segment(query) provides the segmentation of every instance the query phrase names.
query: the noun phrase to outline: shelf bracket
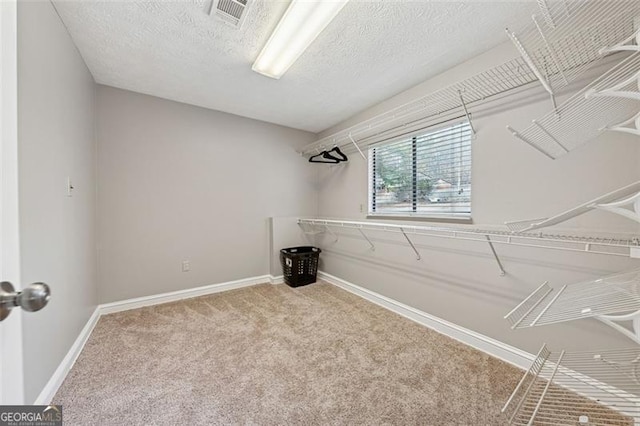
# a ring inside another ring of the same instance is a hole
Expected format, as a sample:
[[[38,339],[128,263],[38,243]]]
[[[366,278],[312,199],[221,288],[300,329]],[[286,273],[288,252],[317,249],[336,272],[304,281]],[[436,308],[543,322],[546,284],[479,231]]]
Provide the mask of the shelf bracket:
[[[625,98],[640,101],[640,92],[632,90],[623,90],[624,88],[633,84],[636,89],[638,89],[638,81],[640,78],[640,71],[636,71],[632,76],[621,82],[609,88],[603,89],[601,90],[591,89],[585,92],[585,98],[588,99],[595,96],[608,96]]]
[[[339,239],[337,235],[332,231],[328,225],[324,225],[326,230],[330,234],[335,238],[334,243],[337,243]]]
[[[361,227],[357,229],[358,230],[365,240],[369,243],[371,252],[372,251],[375,251],[375,246],[372,242],[367,236],[364,232]]]
[[[421,258],[420,254],[416,248],[414,244],[408,236],[405,231],[404,228],[400,228],[401,231],[407,241],[410,245],[414,252],[415,252],[417,260],[421,260]]]
[[[624,40],[612,46],[602,48],[599,52],[600,55],[605,55],[611,53],[619,52],[624,51],[629,51],[636,52],[640,51],[640,28],[630,36]],[[629,44],[636,40],[636,44]]]
[[[461,90],[458,90],[458,92],[462,107],[474,137],[476,136],[476,131],[474,127],[472,122],[470,113],[469,112],[463,97]]]
[[[638,332],[633,332],[610,319],[604,317],[595,317],[595,318],[614,329],[638,344],[640,344],[640,338],[637,333]]]
[[[607,211],[624,217],[637,222],[640,223],[640,191],[634,195],[622,200],[614,202],[602,204],[595,204],[593,207],[597,209]],[[626,206],[630,206],[634,209],[633,211],[625,208]]]
[[[350,133],[349,132],[348,136],[352,143],[356,148],[362,157],[362,158],[366,160],[366,157]]]
[[[601,130],[615,131],[632,134],[636,136],[640,136],[640,112],[631,118],[618,124],[613,125],[602,128]],[[631,124],[636,127],[625,127]]]
[[[486,238],[493,255],[498,265],[500,272],[500,276],[505,276],[506,273],[494,247],[493,243],[490,238],[489,235],[485,235],[485,239]]]
[[[602,315],[596,316],[596,318],[637,343],[640,344],[640,310],[626,314],[612,315]],[[632,321],[633,331],[618,324],[621,321]]]

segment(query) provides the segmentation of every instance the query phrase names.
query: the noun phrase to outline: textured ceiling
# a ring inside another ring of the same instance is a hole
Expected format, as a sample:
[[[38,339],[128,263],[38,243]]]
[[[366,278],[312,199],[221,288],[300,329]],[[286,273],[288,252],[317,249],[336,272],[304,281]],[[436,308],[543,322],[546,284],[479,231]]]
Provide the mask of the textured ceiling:
[[[504,26],[522,26],[535,9],[535,2],[511,1],[351,1],[280,80],[270,79],[251,71],[251,65],[288,5],[287,1],[254,0],[242,29],[236,29],[207,14],[212,0],[170,1],[124,1],[54,0],[54,4],[97,82],[108,85],[314,132],[318,132],[338,123],[360,111],[505,41]]]

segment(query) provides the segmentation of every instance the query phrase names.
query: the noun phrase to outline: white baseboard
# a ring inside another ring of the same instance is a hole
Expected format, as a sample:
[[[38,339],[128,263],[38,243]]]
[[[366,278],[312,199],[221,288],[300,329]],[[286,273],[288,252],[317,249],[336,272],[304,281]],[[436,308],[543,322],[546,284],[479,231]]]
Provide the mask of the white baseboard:
[[[192,298],[215,293],[271,282],[271,276],[264,275],[238,280],[188,289],[148,296],[113,302],[99,305],[100,311],[102,315],[134,309]]]
[[[93,313],[83,328],[68,352],[54,373],[36,399],[34,405],[48,405],[51,401],[68,374],[81,352],[99,319],[100,315],[100,306],[97,306]]]
[[[269,279],[271,284],[280,284],[284,283],[284,276],[282,275],[278,275],[280,276],[270,276],[270,278]]]
[[[528,369],[535,358],[533,354],[527,352],[442,319],[409,306],[324,272],[319,271],[318,275],[320,279],[341,288],[413,321],[497,358],[523,369]]]

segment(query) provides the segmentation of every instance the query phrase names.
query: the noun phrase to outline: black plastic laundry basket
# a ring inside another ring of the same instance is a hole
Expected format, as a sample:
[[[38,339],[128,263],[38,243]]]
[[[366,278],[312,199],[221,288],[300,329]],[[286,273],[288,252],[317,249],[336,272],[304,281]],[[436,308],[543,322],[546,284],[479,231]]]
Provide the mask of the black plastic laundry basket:
[[[284,248],[280,252],[280,259],[283,271],[284,279],[285,283],[292,287],[296,287],[314,283],[316,280],[319,256],[321,249],[309,246]]]

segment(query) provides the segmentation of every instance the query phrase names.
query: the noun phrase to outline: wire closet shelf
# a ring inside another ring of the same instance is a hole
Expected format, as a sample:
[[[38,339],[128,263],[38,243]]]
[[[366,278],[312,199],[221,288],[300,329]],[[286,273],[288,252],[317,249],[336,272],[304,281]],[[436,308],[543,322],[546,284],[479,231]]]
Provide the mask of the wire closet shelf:
[[[636,50],[636,46],[630,47],[625,43],[630,43],[638,29],[636,20],[640,15],[640,2],[632,0],[538,0],[541,14],[533,16],[532,23],[522,30],[514,32],[507,29],[507,34],[543,86],[552,96],[559,90],[578,78],[591,64],[609,53],[627,50]]]
[[[484,229],[465,227],[443,227],[406,225],[370,222],[306,218],[300,218],[297,223],[302,227],[304,232],[317,233],[321,230],[332,228],[356,229],[362,232],[367,231],[399,233],[401,234],[474,241],[497,244],[503,244],[578,252],[583,252],[616,256],[631,257],[634,250],[640,248],[640,241],[635,238],[613,238],[546,233],[514,233],[508,230]]]
[[[524,375],[502,410],[507,415],[510,425],[635,425],[640,423],[640,383],[637,376],[640,365],[640,348],[596,351],[552,353],[544,344],[529,369]]]
[[[640,223],[640,180],[631,184],[608,193],[549,218],[532,219],[515,221],[505,223],[508,228],[513,232],[528,232],[556,225],[586,213],[595,209],[606,211],[626,218],[636,222]]]
[[[550,158],[555,159],[592,140],[606,130],[619,130],[637,119],[640,115],[640,89],[638,84],[640,75],[640,51],[626,58],[559,106],[531,124],[528,128],[520,132],[508,126],[513,135],[530,145]]]
[[[511,324],[512,329],[546,325],[594,317],[603,317],[609,319],[615,314],[631,312],[633,314],[617,317],[628,321],[632,315],[638,316],[640,309],[640,268],[629,272],[618,273],[597,279],[565,285],[559,288],[553,288],[546,282],[541,285],[509,313],[505,317]],[[631,335],[634,340],[638,341],[636,337]]]
[[[561,0],[549,2],[538,0],[542,19],[535,17],[532,25],[517,33],[506,31],[520,52],[521,56],[462,80],[323,138],[302,148],[299,152],[304,155],[315,153],[332,146],[346,147],[353,144],[362,155],[359,145],[365,145],[401,134],[419,130],[439,119],[446,120],[463,117],[471,120],[470,108],[474,106],[538,81],[553,95],[554,90],[567,85],[591,65],[610,52],[637,50],[635,46],[624,43],[632,43],[636,29],[634,21],[640,14],[640,5],[634,0]]]
[[[503,409],[509,416],[510,424],[571,424],[600,425],[623,424],[640,425],[640,346],[635,349],[576,354],[562,352],[555,360],[551,361],[551,354],[544,346]],[[553,324],[586,318],[594,318],[609,326],[640,345],[640,270],[636,269],[554,289],[546,282],[541,285],[505,316],[513,329]],[[506,223],[513,232],[527,232],[558,224],[594,209],[608,211],[640,223],[640,182],[635,182],[549,218]],[[619,323],[632,321],[632,330]],[[631,252],[632,257],[640,257],[635,247]]]
[[[299,152],[304,155],[315,153],[328,147],[335,146],[343,147],[349,145],[368,144],[373,141],[404,130],[419,129],[421,124],[450,113],[459,115],[450,118],[465,117],[470,120],[468,107],[476,103],[487,100],[501,94],[524,86],[536,81],[536,76],[522,58],[515,58],[500,65],[487,70],[402,105],[319,140],[302,148]]]

